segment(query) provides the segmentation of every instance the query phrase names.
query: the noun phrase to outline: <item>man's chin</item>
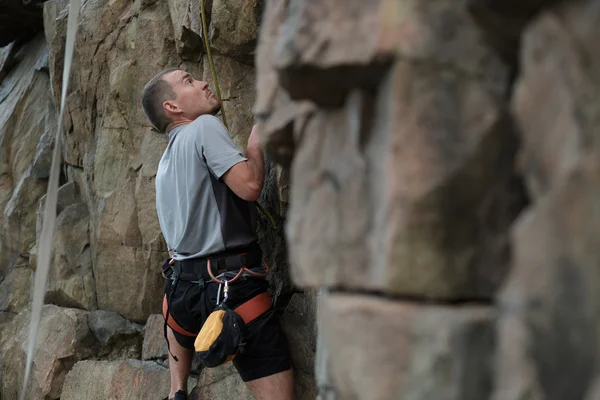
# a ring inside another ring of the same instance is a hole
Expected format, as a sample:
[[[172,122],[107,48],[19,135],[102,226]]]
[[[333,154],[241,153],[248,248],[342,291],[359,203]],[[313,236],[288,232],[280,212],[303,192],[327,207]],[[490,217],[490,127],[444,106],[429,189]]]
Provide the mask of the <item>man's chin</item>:
[[[221,104],[218,104],[213,108],[212,115],[216,115],[221,109]]]

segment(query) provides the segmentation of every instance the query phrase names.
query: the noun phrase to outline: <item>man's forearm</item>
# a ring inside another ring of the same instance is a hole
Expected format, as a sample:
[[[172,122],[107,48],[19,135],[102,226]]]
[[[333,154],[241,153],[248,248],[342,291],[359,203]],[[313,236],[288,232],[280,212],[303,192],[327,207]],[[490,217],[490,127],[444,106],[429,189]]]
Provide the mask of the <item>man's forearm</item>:
[[[246,153],[247,160],[236,164],[228,171],[223,176],[223,180],[234,193],[239,197],[247,201],[257,201],[261,194],[264,182],[264,160],[257,132],[257,125],[254,125],[249,138]]]
[[[249,143],[246,152],[248,170],[249,169],[252,177],[251,182],[252,184],[258,192],[262,191],[263,186],[264,182],[264,160],[262,151],[258,143]]]

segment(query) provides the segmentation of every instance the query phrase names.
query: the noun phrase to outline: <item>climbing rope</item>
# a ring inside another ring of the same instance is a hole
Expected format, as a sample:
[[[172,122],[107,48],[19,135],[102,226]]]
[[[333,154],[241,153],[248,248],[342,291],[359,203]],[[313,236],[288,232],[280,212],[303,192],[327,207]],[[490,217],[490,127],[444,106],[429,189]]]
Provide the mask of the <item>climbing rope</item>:
[[[61,139],[63,128],[63,118],[74,50],[78,18],[81,4],[81,0],[70,0],[67,27],[60,108],[48,184],[38,251],[38,264],[35,272],[35,276],[28,343],[24,378],[22,390],[19,399],[24,400],[29,380],[44,299],[48,274],[51,262],[53,237],[55,227],[61,152]]]
[[[213,80],[215,85],[217,98],[221,104],[221,112],[223,123],[229,132],[229,129],[226,117],[225,109],[223,104],[219,85],[215,67],[214,66],[211,49],[208,38],[206,20],[206,16],[204,4],[204,0],[200,0],[201,4],[201,13],[202,29],[206,50],[210,68]]]
[[[208,60],[218,99],[221,105],[221,112],[223,123],[229,132],[229,129],[226,117],[225,108],[222,99],[216,71],[213,61],[211,49],[208,37],[208,31],[206,21],[205,5],[204,0],[200,0],[202,31]],[[257,208],[263,213],[270,223],[273,229],[277,230],[277,225],[274,219],[270,213],[257,201],[256,204]]]

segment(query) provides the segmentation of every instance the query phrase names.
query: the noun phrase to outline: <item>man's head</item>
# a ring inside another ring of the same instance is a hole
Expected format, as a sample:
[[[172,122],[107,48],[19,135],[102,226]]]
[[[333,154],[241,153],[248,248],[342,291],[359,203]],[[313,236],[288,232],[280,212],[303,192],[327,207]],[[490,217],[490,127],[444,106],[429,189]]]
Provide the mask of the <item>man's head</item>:
[[[220,103],[214,94],[209,90],[207,82],[195,80],[189,73],[180,69],[167,69],[152,78],[144,88],[142,94],[142,107],[150,123],[159,131],[165,132],[170,125],[179,122],[190,122],[205,114],[216,114],[220,108]]]

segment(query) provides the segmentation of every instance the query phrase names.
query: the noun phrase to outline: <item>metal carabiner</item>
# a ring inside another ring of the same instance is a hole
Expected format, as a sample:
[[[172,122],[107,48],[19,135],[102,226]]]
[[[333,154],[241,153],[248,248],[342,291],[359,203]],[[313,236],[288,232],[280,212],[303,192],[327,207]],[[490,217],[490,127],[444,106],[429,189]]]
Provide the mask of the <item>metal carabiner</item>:
[[[224,296],[223,301],[222,303],[226,302],[228,298],[229,286],[228,281],[226,280],[224,280]]]
[[[217,306],[219,306],[225,302],[228,299],[229,283],[227,280],[223,280],[223,284],[219,283],[216,302]],[[224,300],[220,301],[221,293],[221,289],[224,285],[223,292],[223,299]]]
[[[216,305],[218,306],[220,305],[220,301],[219,301],[221,293],[221,289],[222,285],[223,284],[219,283],[217,295],[216,301]]]

